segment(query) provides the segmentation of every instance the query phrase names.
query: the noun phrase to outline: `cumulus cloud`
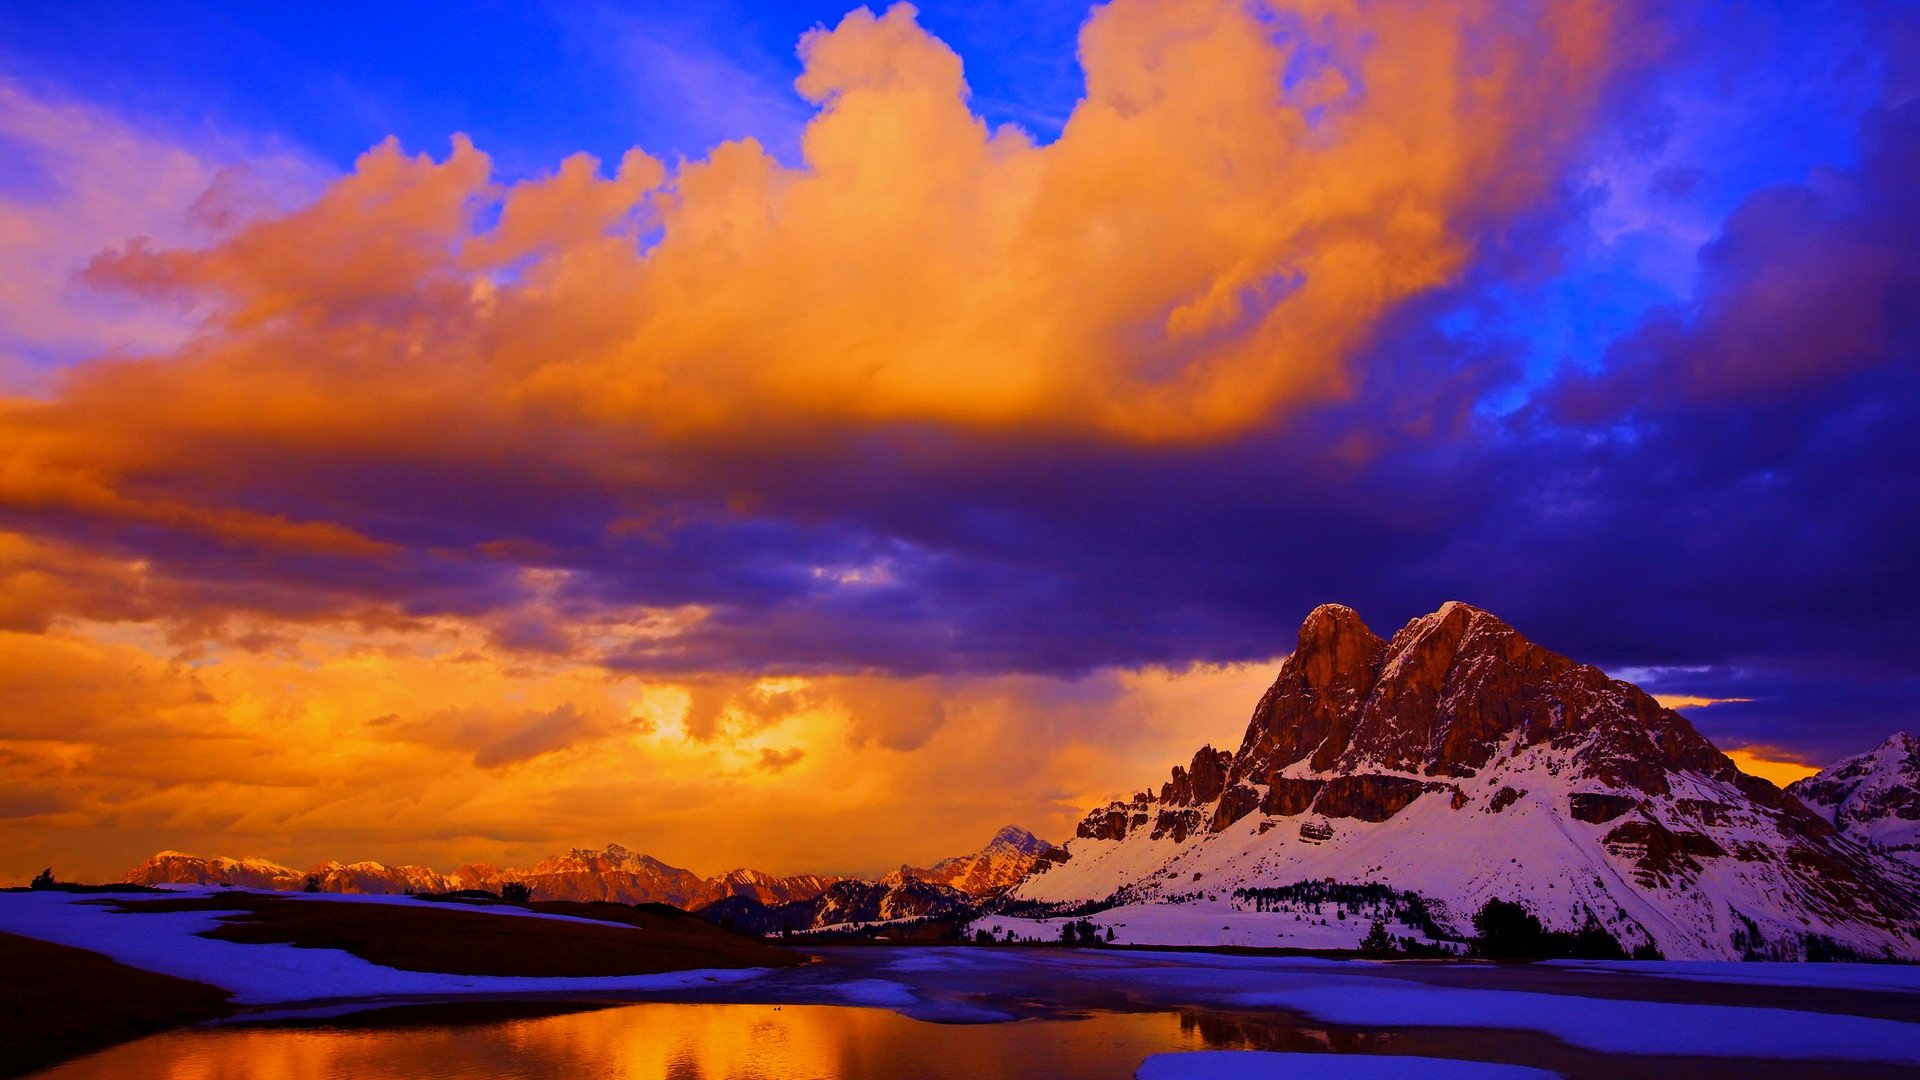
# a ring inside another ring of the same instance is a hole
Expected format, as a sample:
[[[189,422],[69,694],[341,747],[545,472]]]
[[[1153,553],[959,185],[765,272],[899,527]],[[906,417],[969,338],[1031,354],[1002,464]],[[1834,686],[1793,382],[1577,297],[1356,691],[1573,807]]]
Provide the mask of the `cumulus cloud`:
[[[1561,5],[1525,10],[1455,2],[1408,12],[1338,4],[1264,10],[1202,0],[1179,4],[1117,3],[1096,11],[1081,36],[1088,91],[1056,142],[1040,147],[1015,128],[988,129],[970,110],[960,58],[918,26],[911,6],[855,13],[802,39],[799,91],[819,109],[802,136],[803,164],[785,168],[749,139],[674,170],[632,153],[610,180],[576,157],[551,178],[495,189],[484,154],[462,141],[438,164],[381,147],[317,204],[202,251],[128,249],[97,264],[96,276],[139,288],[183,291],[222,307],[228,334],[197,360],[276,382],[319,358],[366,395],[403,377],[418,399],[433,396],[427,369],[457,370],[462,399],[514,417],[534,407],[668,437],[724,436],[769,424],[922,422],[1055,428],[1141,438],[1186,438],[1244,429],[1302,402],[1340,394],[1351,353],[1395,302],[1451,280],[1471,254],[1477,219],[1523,207],[1551,184],[1577,118],[1604,85],[1613,31],[1607,5]],[[500,206],[496,228],[476,231],[476,209]]]

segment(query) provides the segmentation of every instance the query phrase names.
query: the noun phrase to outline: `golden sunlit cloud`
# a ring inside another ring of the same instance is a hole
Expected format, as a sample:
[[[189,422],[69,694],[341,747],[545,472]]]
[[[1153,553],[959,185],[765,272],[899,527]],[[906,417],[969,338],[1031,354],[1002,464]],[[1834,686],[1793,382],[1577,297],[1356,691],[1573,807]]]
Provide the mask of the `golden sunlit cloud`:
[[[1728,755],[1743,772],[1766,779],[1782,787],[1819,772],[1821,767],[1783,757],[1777,750],[1766,747],[1747,747],[1727,751]],[[1675,710],[1711,707],[1717,705],[1751,702],[1751,698],[1733,697],[1719,698],[1682,694],[1655,694],[1655,700],[1664,707]]]
[[[1680,709],[1706,707],[1721,704],[1751,702],[1750,698],[1731,697],[1723,698],[1704,697],[1685,694],[1655,694],[1655,700],[1663,707],[1676,710]]]
[[[1064,837],[1089,797],[1108,798],[1115,778],[1155,775],[1199,733],[1229,738],[1271,673],[1271,665],[1097,674],[1076,682],[1029,676],[939,679],[936,686],[889,678],[748,680],[727,686],[645,681],[569,662],[492,651],[481,630],[451,621],[424,630],[305,634],[260,651],[231,646],[173,648],[152,626],[79,624],[47,633],[0,632],[0,708],[9,719],[0,741],[0,876],[28,876],[50,861],[93,875],[114,876],[153,850],[177,846],[261,853],[306,864],[331,856],[456,866],[468,861],[535,860],[563,847],[621,841],[708,873],[744,864],[777,871],[884,870],[887,857],[928,861],[979,845],[980,820],[1021,820]],[[978,808],[985,818],[947,813],[955,799]]]
[[[438,163],[384,143],[310,207],[248,226],[212,247],[167,249],[139,241],[95,260],[93,281],[198,303],[211,319],[207,334],[161,364],[78,371],[53,412],[17,411],[9,426],[35,444],[41,476],[7,478],[8,498],[54,500],[100,514],[187,514],[164,503],[119,503],[86,482],[127,468],[126,455],[153,448],[155,424],[202,436],[319,439],[400,452],[453,413],[478,433],[566,418],[669,439],[812,424],[909,422],[1055,428],[1127,438],[1188,439],[1232,432],[1343,391],[1345,363],[1395,303],[1452,280],[1469,258],[1477,225],[1543,196],[1610,65],[1613,5],[1574,2],[1526,9],[1468,0],[1403,8],[1356,4],[1120,3],[1097,9],[1081,36],[1087,91],[1056,142],[1042,146],[1014,127],[990,129],[969,109],[960,58],[918,26],[911,6],[854,14],[803,39],[800,91],[818,107],[792,168],[747,139],[670,170],[636,150],[607,178],[582,154],[548,177],[499,186],[486,155],[462,137]],[[131,421],[137,426],[101,444],[73,439]]]
[[[1776,752],[1763,748],[1746,748],[1727,751],[1728,755],[1743,772],[1766,779],[1782,787],[1820,772],[1820,767],[1796,761],[1779,759],[1772,756]]]

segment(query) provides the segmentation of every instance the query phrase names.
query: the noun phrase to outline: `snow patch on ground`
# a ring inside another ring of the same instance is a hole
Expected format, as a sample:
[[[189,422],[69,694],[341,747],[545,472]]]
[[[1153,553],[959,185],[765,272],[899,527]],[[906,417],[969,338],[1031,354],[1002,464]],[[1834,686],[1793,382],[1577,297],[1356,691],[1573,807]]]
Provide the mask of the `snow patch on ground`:
[[[877,979],[860,979],[841,983],[829,984],[829,989],[854,1004],[890,1008],[909,1008],[919,1004],[920,1000],[907,985],[889,980]]]
[[[1136,1080],[1553,1080],[1561,1074],[1521,1066],[1406,1056],[1361,1057],[1346,1055],[1223,1050],[1158,1054],[1148,1058],[1135,1073]]]
[[[698,970],[647,975],[579,978],[545,978],[455,975],[404,971],[372,963],[339,950],[297,948],[286,944],[248,945],[197,936],[220,925],[219,917],[237,910],[120,914],[95,901],[131,898],[98,895],[29,892],[0,895],[0,930],[101,953],[129,966],[213,985],[233,992],[237,1004],[270,1004],[348,997],[427,996],[665,990],[755,978],[767,969]],[[362,902],[410,902],[403,898],[363,898]],[[509,917],[549,917],[516,910]]]

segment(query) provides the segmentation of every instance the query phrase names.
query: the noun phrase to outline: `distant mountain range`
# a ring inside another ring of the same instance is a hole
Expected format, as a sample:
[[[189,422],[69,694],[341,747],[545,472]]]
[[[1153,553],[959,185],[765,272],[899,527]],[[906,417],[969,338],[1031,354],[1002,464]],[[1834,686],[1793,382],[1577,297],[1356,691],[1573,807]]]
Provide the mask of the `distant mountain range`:
[[[1491,613],[1453,602],[1382,640],[1349,608],[1331,604],[1312,611],[1235,752],[1205,747],[1158,788],[1090,812],[1067,845],[1068,858],[1024,880],[1008,898],[1058,912],[1133,904],[1284,903],[1287,886],[1323,880],[1417,895],[1432,930],[1470,934],[1470,917],[1489,898],[1523,902],[1551,929],[1602,928],[1628,950],[1652,946],[1671,958],[1846,956],[1920,958],[1920,873],[1881,850],[1910,851],[1919,807],[1912,740],[1899,740],[1795,786],[1819,812],[1765,781],[1742,773],[1685,719],[1641,690],[1534,644]]]
[[[821,906],[830,919],[851,910],[904,910],[914,903],[905,899],[886,901],[870,887],[884,884],[831,876],[807,875],[779,876],[742,868],[707,878],[615,844],[602,851],[575,849],[521,870],[474,863],[447,874],[422,866],[326,861],[306,872],[258,858],[201,857],[170,850],[156,854],[126,874],[125,881],[141,884],[218,884],[287,891],[303,889],[312,878],[321,891],[347,893],[449,892],[473,888],[497,892],[507,881],[527,884],[536,900],[611,901],[630,904],[654,902],[695,910],[735,898],[768,908],[820,899],[840,884],[845,886]],[[957,897],[962,906],[1000,892],[1020,880],[1041,860],[1062,855],[1060,850],[1015,826],[1007,826],[979,852],[944,860],[923,871],[905,867],[884,879],[898,893],[903,879],[929,886],[928,895]]]
[[[472,864],[448,874],[416,866],[326,862],[306,873],[265,861],[159,853],[126,876],[136,883],[211,883],[342,892],[442,892],[525,883],[537,899],[668,903],[762,935],[926,921],[1027,935],[1058,932],[1035,918],[1093,916],[1125,930],[1125,940],[1204,945],[1232,940],[1227,923],[1252,912],[1258,934],[1323,947],[1352,947],[1375,916],[1392,923],[1392,933],[1459,939],[1472,934],[1472,915],[1489,899],[1522,902],[1553,931],[1603,930],[1626,950],[1656,950],[1670,958],[1920,958],[1920,741],[1904,734],[1783,790],[1742,772],[1682,717],[1636,687],[1536,645],[1486,610],[1452,602],[1382,640],[1349,608],[1330,604],[1312,611],[1234,752],[1204,747],[1157,788],[1090,811],[1063,849],[1009,825],[979,851],[871,880],[737,870],[708,878],[618,846],[558,854],[524,870]]]

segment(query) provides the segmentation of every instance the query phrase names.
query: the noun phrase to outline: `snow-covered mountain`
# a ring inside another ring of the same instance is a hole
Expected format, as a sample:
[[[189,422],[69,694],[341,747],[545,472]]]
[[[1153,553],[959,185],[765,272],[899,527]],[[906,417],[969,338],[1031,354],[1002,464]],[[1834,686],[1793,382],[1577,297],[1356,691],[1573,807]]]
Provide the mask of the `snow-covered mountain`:
[[[656,902],[692,909],[729,896],[748,896],[772,906],[818,896],[840,878],[813,875],[777,876],[743,868],[707,878],[614,844],[602,851],[576,849],[546,859],[525,870],[473,863],[447,875],[418,865],[388,866],[375,862],[341,863],[329,860],[306,873],[259,858],[198,857],[174,851],[158,853],[128,873],[124,880],[140,884],[228,884],[244,887],[289,890],[303,889],[309,878],[316,878],[322,892],[390,894],[484,889],[497,892],[508,881],[528,884],[536,900],[606,900],[628,904]]]
[[[261,858],[249,856],[237,859],[223,856],[202,857],[168,849],[154,855],[126,875],[124,881],[146,885],[181,884],[228,884],[245,888],[287,890],[301,888],[306,875],[292,868]]]
[[[753,933],[768,934],[870,926],[903,921],[974,916],[981,901],[996,897],[1038,869],[1064,859],[1065,851],[1012,824],[1001,829],[981,851],[942,860],[927,869],[905,865],[877,881],[842,878],[815,894],[783,902],[770,902],[745,892],[694,908],[703,917]]]
[[[411,865],[388,866],[377,862],[363,861],[347,864],[328,860],[301,877],[296,886],[303,887],[306,877],[318,877],[320,890],[328,892],[359,893],[441,892],[465,887],[455,879],[426,867]]]
[[[1068,860],[1030,876],[1007,897],[1057,908],[1138,905],[1121,939],[1144,940],[1142,927],[1197,944],[1219,931],[1243,937],[1263,918],[1290,918],[1323,929],[1352,904],[1275,914],[1295,901],[1288,889],[1314,880],[1389,890],[1373,902],[1381,914],[1401,909],[1393,933],[1429,926],[1468,934],[1471,915],[1487,899],[1521,900],[1552,929],[1577,930],[1596,921],[1629,949],[1651,943],[1671,958],[1826,955],[1833,951],[1920,958],[1920,875],[1845,835],[1769,782],[1743,774],[1683,718],[1635,687],[1534,644],[1490,613],[1455,601],[1382,640],[1350,609],[1332,604],[1312,611],[1234,753],[1205,747],[1158,789],[1091,811],[1067,844]],[[1163,905],[1184,905],[1232,915],[1185,920]]]
[[[770,906],[745,895],[729,897],[696,909],[696,913],[711,921],[760,935],[858,927],[949,916],[971,916],[977,909],[969,896],[956,888],[897,871],[875,882],[849,878],[837,881],[818,896]]]
[[[781,877],[742,867],[708,879],[697,906],[730,896],[750,897],[762,903],[773,905],[809,899],[821,895],[837,883],[847,879],[842,877],[805,874]]]
[[[902,867],[900,873],[923,880],[949,886],[972,897],[981,898],[999,893],[1014,885],[1044,864],[1064,860],[1065,852],[1021,827],[1009,825],[1002,828],[981,851],[946,859],[926,868]]]
[[[538,899],[589,901],[602,900],[626,903],[657,902],[684,908],[707,892],[707,883],[699,875],[613,843],[603,850],[576,849],[548,858],[527,869],[497,871],[497,877],[483,874],[478,867],[464,867],[457,875],[465,887],[496,890],[508,880],[527,884]]]
[[[1920,740],[1904,732],[1895,734],[1875,749],[1843,760],[1814,775],[1790,785],[1787,789],[1846,835],[1872,843],[1885,852],[1920,867]]]

